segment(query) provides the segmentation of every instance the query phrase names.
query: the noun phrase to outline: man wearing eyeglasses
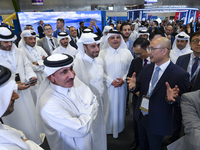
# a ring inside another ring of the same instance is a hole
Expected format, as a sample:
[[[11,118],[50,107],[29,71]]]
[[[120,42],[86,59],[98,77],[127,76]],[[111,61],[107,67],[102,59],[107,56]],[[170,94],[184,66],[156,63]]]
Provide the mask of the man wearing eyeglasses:
[[[200,62],[200,31],[198,31],[194,33],[190,36],[190,46],[193,52],[189,54],[184,55],[179,57],[176,63],[176,64],[184,69],[188,72],[189,72],[190,76],[190,91],[200,90],[200,83],[199,85],[200,78],[200,72],[199,74],[200,64],[199,66]]]
[[[131,78],[127,77],[127,81],[129,84],[129,88],[135,92],[140,91],[135,113],[135,118],[138,124],[139,141],[141,150],[148,150],[146,149],[155,150],[161,150],[161,147],[164,136],[172,134],[173,130],[173,107],[179,104],[181,94],[188,91],[189,81],[188,82],[189,74],[181,68],[172,63],[169,58],[169,55],[171,47],[170,40],[164,37],[160,37],[152,40],[148,49],[148,53],[150,58],[151,64],[145,66],[141,71],[137,78],[137,83],[134,72]]]
[[[56,38],[52,36],[53,30],[50,24],[45,24],[44,27],[44,33],[46,36],[39,40],[38,39],[37,45],[42,47],[49,56],[52,54],[53,50],[57,48],[58,47],[57,38]]]
[[[165,34],[164,32],[165,37],[167,37],[171,42],[171,46],[172,46],[175,38],[173,38],[175,37],[171,35],[173,31],[173,29],[172,25],[167,25],[167,27],[165,29]]]

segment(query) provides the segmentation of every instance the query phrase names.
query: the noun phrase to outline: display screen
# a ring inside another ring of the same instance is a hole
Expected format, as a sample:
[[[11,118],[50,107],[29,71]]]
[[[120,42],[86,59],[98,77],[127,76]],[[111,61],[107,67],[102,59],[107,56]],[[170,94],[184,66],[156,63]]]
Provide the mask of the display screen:
[[[35,6],[39,6],[43,5],[43,0],[32,0],[32,5]]]
[[[84,25],[88,27],[90,24],[91,19],[95,20],[96,24],[100,29],[102,32],[102,22],[101,11],[78,11],[74,12],[18,12],[18,17],[21,29],[22,31],[25,25],[32,25],[36,33],[38,34],[38,32],[37,28],[39,25],[40,20],[43,20],[44,24],[49,24],[51,25],[53,30],[56,30],[56,23],[58,18],[60,18],[64,19],[65,23],[65,27],[68,26],[74,26],[77,30],[79,27],[79,22],[84,21]],[[93,25],[94,31],[95,32],[96,32],[95,28]]]
[[[149,3],[157,3],[158,0],[144,0],[144,1],[146,4]]]

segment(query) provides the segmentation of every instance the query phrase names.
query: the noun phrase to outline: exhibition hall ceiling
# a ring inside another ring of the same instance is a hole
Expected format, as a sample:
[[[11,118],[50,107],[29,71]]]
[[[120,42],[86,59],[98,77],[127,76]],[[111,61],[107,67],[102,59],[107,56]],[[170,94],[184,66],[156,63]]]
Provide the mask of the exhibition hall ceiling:
[[[21,11],[43,11],[47,10],[62,11],[84,11],[91,10],[91,5],[96,5],[94,4],[101,5],[105,5],[103,4],[110,5],[114,5],[113,10],[114,11],[125,11],[124,9],[124,5],[132,4],[133,5],[141,5],[143,2],[143,0],[96,0],[42,0],[44,1],[44,5],[42,6],[32,6],[31,1],[32,0],[15,0],[18,1]],[[200,0],[158,0],[158,4],[161,5],[178,5],[182,6],[185,5],[188,7],[195,7],[200,9]],[[0,0],[1,1],[0,10],[0,14],[3,14],[12,13],[15,11],[11,0]]]

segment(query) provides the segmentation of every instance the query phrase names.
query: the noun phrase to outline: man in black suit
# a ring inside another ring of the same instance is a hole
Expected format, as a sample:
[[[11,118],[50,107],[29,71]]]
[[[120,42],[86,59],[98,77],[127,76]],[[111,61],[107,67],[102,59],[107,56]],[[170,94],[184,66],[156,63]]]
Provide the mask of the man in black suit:
[[[200,90],[200,74],[199,70],[200,66],[200,31],[198,31],[194,33],[190,36],[190,46],[193,52],[189,54],[184,55],[179,57],[176,63],[177,65],[181,67],[188,72],[189,72],[190,76],[190,91]]]
[[[45,37],[44,31],[43,28],[43,21],[41,19],[40,24],[37,29],[38,29],[39,37],[40,38]]]
[[[171,47],[170,41],[166,37],[157,38],[152,40],[148,49],[149,56],[152,63],[143,67],[143,68],[138,76],[136,82],[135,72],[131,78],[127,77],[127,81],[129,84],[129,88],[135,92],[140,91],[139,96],[136,107],[135,114],[135,118],[138,124],[138,128],[140,147],[141,150],[161,150],[161,147],[164,136],[172,134],[173,130],[173,106],[179,104],[181,94],[188,91],[189,83],[189,74],[184,70],[171,62],[170,63],[169,55]],[[170,86],[173,88],[171,90]]]
[[[173,31],[173,29],[172,25],[167,25],[167,28],[166,26],[164,36],[168,38],[171,42],[171,49],[173,44],[173,43],[175,39],[174,36],[171,35]]]
[[[127,75],[127,77],[132,77],[132,75],[135,71],[136,73],[136,77],[138,76],[140,72],[143,67],[144,66],[150,63],[150,60],[148,56],[147,47],[149,46],[150,42],[147,40],[143,38],[137,38],[133,44],[133,48],[135,53],[136,56],[137,54],[137,58],[133,59],[130,66],[129,71]],[[138,130],[137,123],[134,116],[133,114],[133,123],[134,136],[134,140],[131,144],[130,146],[130,150],[136,150],[139,144]],[[135,108],[137,103],[138,95],[139,97],[139,92],[135,93],[133,93],[132,99],[133,109],[133,113],[134,115]]]
[[[78,48],[77,43],[78,40],[77,31],[75,27],[71,26],[69,29],[71,39],[70,44],[70,45],[76,49]]]

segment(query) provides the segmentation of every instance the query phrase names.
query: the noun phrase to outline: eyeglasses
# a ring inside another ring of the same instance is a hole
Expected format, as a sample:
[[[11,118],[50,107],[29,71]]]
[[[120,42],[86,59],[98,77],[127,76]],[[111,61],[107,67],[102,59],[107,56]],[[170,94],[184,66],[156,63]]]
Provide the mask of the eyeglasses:
[[[200,41],[199,39],[195,39],[193,40],[192,41],[193,44],[198,44]]]
[[[51,28],[46,28],[48,29],[44,29],[47,31],[53,29]]]
[[[164,49],[164,47],[160,48],[148,47],[147,50],[148,52],[152,52],[153,50],[160,49]]]
[[[143,55],[141,54],[143,54],[145,50],[141,53],[136,53],[134,54],[138,56],[139,57]]]

